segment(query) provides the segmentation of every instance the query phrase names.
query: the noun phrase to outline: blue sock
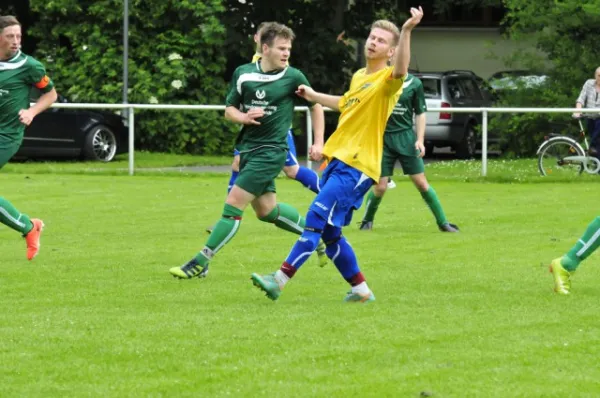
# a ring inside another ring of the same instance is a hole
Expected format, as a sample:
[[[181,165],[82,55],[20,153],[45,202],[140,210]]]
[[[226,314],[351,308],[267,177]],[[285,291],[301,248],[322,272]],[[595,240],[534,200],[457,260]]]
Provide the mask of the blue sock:
[[[345,237],[341,235],[341,228],[329,226],[328,224],[323,234],[323,239],[326,245],[326,254],[333,262],[346,281],[350,281],[351,278],[360,273],[360,270],[355,253]]]
[[[319,194],[320,189],[319,182],[319,178],[316,172],[304,166],[300,166],[295,179],[312,191]]]
[[[240,172],[232,170],[227,191],[229,193],[231,190]]]
[[[321,237],[321,232],[325,226],[325,221],[318,216],[314,212],[309,210],[306,217],[306,222],[304,231],[291,250],[285,261],[285,262],[297,270],[301,267],[315,250]]]

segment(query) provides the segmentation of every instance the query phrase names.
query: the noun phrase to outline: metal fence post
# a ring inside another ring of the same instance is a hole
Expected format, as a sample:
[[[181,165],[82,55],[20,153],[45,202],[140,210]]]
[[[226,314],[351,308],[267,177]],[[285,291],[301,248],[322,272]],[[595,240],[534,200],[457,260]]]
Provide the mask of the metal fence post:
[[[128,127],[129,131],[128,138],[129,153],[128,157],[129,163],[129,174],[130,176],[134,174],[134,109],[131,105],[128,109]]]
[[[482,112],[482,169],[481,173],[484,178],[487,174],[487,168],[488,146],[488,109],[483,107]]]
[[[312,162],[310,156],[310,150],[313,144],[312,121],[312,117],[310,112],[310,108],[306,108],[306,120],[307,148],[307,167],[312,170]]]

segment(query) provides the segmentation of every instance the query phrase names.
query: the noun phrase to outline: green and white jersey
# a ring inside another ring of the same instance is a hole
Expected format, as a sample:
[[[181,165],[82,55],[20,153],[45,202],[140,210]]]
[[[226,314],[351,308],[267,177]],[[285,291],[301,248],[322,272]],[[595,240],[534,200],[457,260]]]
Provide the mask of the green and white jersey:
[[[238,136],[235,148],[240,152],[248,152],[260,147],[267,146],[279,147],[288,150],[287,133],[292,123],[294,106],[312,106],[312,104],[297,96],[295,92],[300,84],[309,85],[308,81],[303,73],[299,70],[289,66],[283,69],[264,73],[261,68],[261,60],[255,62],[243,65],[236,69],[230,83],[230,88],[226,100],[226,106],[233,106],[245,112],[252,108],[263,108],[266,114],[257,120],[261,125],[244,125]]]
[[[51,91],[54,86],[52,81],[47,76],[44,66],[37,60],[19,51],[12,58],[6,61],[0,61],[0,145],[5,144],[20,143],[26,126],[20,122],[18,114],[20,110],[29,108],[30,90],[33,85],[45,93]]]
[[[419,115],[427,111],[422,81],[415,76],[408,74],[404,83],[402,93],[394,108],[392,113],[387,123],[385,133],[395,133],[407,131],[412,131],[413,126],[414,114]]]

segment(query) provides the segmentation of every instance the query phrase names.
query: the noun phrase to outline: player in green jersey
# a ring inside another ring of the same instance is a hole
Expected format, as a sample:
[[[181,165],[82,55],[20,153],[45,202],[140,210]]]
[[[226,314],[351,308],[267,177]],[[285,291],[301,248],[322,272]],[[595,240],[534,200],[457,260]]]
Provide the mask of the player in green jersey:
[[[243,65],[236,69],[231,80],[229,92],[226,99],[225,118],[243,125],[236,143],[236,148],[240,153],[240,172],[233,187],[227,197],[221,219],[217,222],[202,251],[183,266],[170,268],[171,275],[184,279],[206,276],[209,262],[218,251],[233,238],[239,228],[244,210],[251,204],[258,218],[262,221],[275,224],[279,228],[301,235],[306,221],[292,206],[277,202],[274,181],[284,166],[288,150],[287,135],[296,105],[311,106],[314,130],[324,130],[324,115],[322,107],[317,104],[311,104],[296,95],[297,86],[308,85],[308,81],[302,72],[288,65],[294,32],[286,26],[274,22],[261,31],[262,57],[256,62]],[[314,146],[311,155],[314,160],[321,160],[322,147]]]
[[[42,64],[33,58],[20,51],[22,34],[20,24],[14,16],[0,16],[0,169],[4,166],[17,151],[22,143],[25,127],[29,125],[36,115],[48,108],[56,100],[57,96],[53,83],[48,77]],[[38,219],[32,219],[18,210],[4,197],[0,197],[0,222],[22,234],[25,238],[27,246],[27,257],[30,261],[38,254],[40,243],[40,236],[45,223]],[[43,92],[36,104],[30,107],[29,99],[32,85]]]
[[[562,295],[566,295],[570,294],[571,286],[571,278],[582,261],[589,257],[600,245],[600,215],[589,224],[583,235],[568,252],[561,257],[554,259],[550,265],[550,272],[554,275],[555,292]]]
[[[458,226],[448,222],[435,190],[429,184],[424,173],[424,163],[422,159],[425,153],[424,139],[426,120],[426,106],[422,81],[409,73],[403,85],[403,91],[389,119],[385,130],[383,155],[380,180],[367,197],[365,214],[360,226],[360,230],[372,230],[374,217],[388,186],[389,177],[393,175],[395,163],[399,161],[405,175],[409,175],[411,179],[435,217],[439,229],[444,232],[459,232]],[[417,134],[413,131],[413,118],[415,118]]]

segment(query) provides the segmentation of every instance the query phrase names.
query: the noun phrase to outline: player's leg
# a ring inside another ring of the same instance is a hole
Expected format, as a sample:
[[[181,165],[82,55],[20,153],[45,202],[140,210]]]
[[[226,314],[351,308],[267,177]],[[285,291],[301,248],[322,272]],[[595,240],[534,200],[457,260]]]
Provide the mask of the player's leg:
[[[267,188],[280,171],[285,158],[285,152],[276,148],[265,148],[242,154],[240,158],[240,172],[234,186],[228,194],[221,218],[217,222],[204,247],[197,255],[181,267],[174,267],[170,269],[171,274],[180,278],[191,278],[197,276],[202,277],[207,275],[209,263],[217,252],[223,248],[235,235],[240,227],[244,210],[255,198],[264,194]]]
[[[359,230],[373,230],[374,219],[377,211],[385,193],[389,187],[388,186],[389,177],[383,175],[378,182],[368,194],[365,204],[365,212],[362,220],[359,227]]]
[[[228,186],[228,188],[227,192],[229,193],[233,187],[237,178],[239,174],[239,170],[240,156],[239,152],[236,150],[234,150],[234,155],[233,160],[231,166],[231,174]]]
[[[436,192],[433,187],[429,185],[424,172],[424,163],[421,157],[415,156],[407,156],[401,155],[399,159],[405,174],[409,175],[413,183],[419,192],[434,216],[439,229],[443,232],[458,232],[459,230],[458,226],[449,222],[446,217],[445,213]]]
[[[316,248],[327,223],[340,227],[349,223],[351,218],[351,209],[359,207],[363,197],[372,184],[372,180],[365,176],[357,170],[350,167],[338,161],[333,161],[323,173],[322,186],[310,207],[306,217],[306,225],[301,236],[292,248],[289,254],[278,271],[269,275],[252,274],[252,279],[255,285],[265,292],[269,298],[276,300],[287,282],[291,279]]]
[[[326,225],[323,234],[323,239],[327,247],[327,253],[334,263],[336,267],[343,277],[350,285],[351,289],[343,301],[350,302],[369,302],[375,300],[375,296],[369,288],[363,275],[359,267],[357,259],[353,249],[342,234],[342,228]]]
[[[566,254],[559,258],[553,260],[550,266],[550,271],[553,273],[555,281],[555,291],[560,294],[569,294],[571,286],[570,277],[576,270],[582,261],[591,255],[600,245],[600,217],[596,217],[588,226],[583,235],[571,249]]]
[[[296,150],[292,131],[289,129],[287,139],[289,149],[283,170],[287,177],[295,180],[299,182],[307,188],[316,193],[318,193],[320,188],[319,185],[319,178],[316,172],[306,167],[299,165],[296,155]]]
[[[229,194],[234,185],[237,178],[239,174],[239,170],[240,156],[238,149],[234,149],[234,153],[233,160],[231,166],[231,174],[230,179],[228,185],[227,193]],[[214,225],[206,227],[205,231],[210,234],[214,230]]]
[[[375,215],[386,191],[389,187],[388,185],[389,179],[393,174],[396,161],[398,155],[389,144],[390,142],[390,138],[387,134],[384,138],[384,143],[381,168],[381,177],[379,181],[368,194],[367,196],[364,215],[359,227],[360,230],[371,230],[373,226]]]
[[[30,219],[27,215],[22,213],[9,201],[5,197],[0,197],[0,223],[1,223],[22,234],[26,238],[27,251],[26,256],[30,261],[38,254],[40,245],[40,238],[44,225],[42,221],[38,219]],[[18,150],[19,145],[11,145],[4,148],[0,148],[0,169],[7,163]]]

